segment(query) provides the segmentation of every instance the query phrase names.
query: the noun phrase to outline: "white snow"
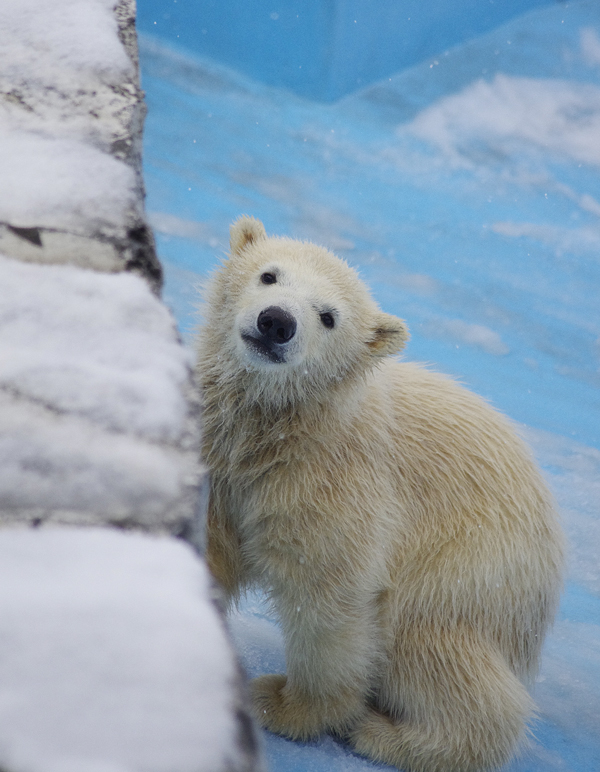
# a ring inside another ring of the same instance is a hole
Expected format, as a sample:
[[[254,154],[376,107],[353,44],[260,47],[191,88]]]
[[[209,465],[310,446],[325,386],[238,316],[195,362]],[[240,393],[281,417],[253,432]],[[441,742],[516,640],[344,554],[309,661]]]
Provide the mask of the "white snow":
[[[578,200],[579,204],[583,210],[596,215],[596,216],[600,217],[600,203],[589,194],[583,194]]]
[[[35,510],[40,518],[53,513],[62,520],[84,520],[88,522],[135,522],[142,526],[159,528],[167,526],[165,512],[175,505],[190,474],[184,459],[172,449],[152,444],[127,435],[110,433],[71,416],[57,416],[37,405],[0,393],[0,510],[3,517],[11,516],[18,520],[21,510]]]
[[[201,470],[197,450],[197,428],[191,415],[191,355],[182,346],[172,317],[144,280],[130,273],[105,274],[73,266],[18,262],[0,253],[0,657],[0,768],[12,772],[205,772],[236,768],[238,727],[234,702],[239,699],[235,661],[221,621],[213,604],[207,568],[190,547],[174,538],[68,526],[115,524],[161,532],[178,529],[195,515]],[[2,0],[0,16],[0,234],[7,249],[18,236],[3,225],[49,229],[41,236],[45,252],[32,244],[25,258],[122,267],[117,261],[93,260],[93,250],[118,251],[109,240],[116,236],[125,241],[127,228],[139,222],[142,206],[135,170],[109,153],[114,142],[128,139],[138,100],[135,69],[119,38],[113,0]],[[61,522],[26,530],[22,522]]]
[[[65,82],[81,81],[91,74],[109,82],[117,82],[133,74],[133,66],[118,37],[116,20],[113,11],[117,0],[57,0],[2,0],[0,7],[0,59],[2,63],[2,77],[16,81],[34,80],[60,87]]]
[[[213,248],[217,247],[219,243],[213,228],[209,223],[187,220],[165,212],[148,212],[148,219],[154,230],[164,234],[184,238],[206,242]]]
[[[525,437],[534,448],[538,457],[546,468],[550,484],[559,504],[569,545],[569,578],[579,583],[593,594],[600,595],[600,506],[600,451],[563,437],[527,427]],[[600,636],[597,643],[600,648]]]
[[[0,191],[0,220],[19,227],[44,227],[85,232],[91,229],[110,229],[124,226],[128,212],[136,206],[135,175],[131,167],[96,148],[77,139],[41,136],[32,132],[6,130],[0,120],[0,168],[2,172],[2,187]]]
[[[498,333],[484,325],[468,323],[459,319],[451,319],[435,318],[426,323],[423,330],[424,334],[433,337],[457,341],[461,344],[474,346],[490,354],[497,356],[503,356],[509,353],[510,349],[502,340]]]
[[[132,274],[101,274],[69,266],[42,266],[22,263],[0,256],[0,388],[63,413],[77,414],[109,430],[127,432],[156,440],[174,441],[180,438],[187,409],[182,390],[188,379],[192,362],[191,353],[180,345],[173,318],[143,280]]]
[[[140,277],[124,273],[105,275],[69,266],[44,266],[22,263],[0,256],[0,481],[0,510],[37,509],[42,513],[55,509],[91,514],[116,520],[133,517],[141,524],[159,526],[166,511],[176,503],[197,467],[193,449],[185,453],[187,404],[184,392],[190,374],[191,354],[180,345],[172,317]]]
[[[573,253],[588,253],[597,254],[600,249],[600,228],[567,228],[559,226],[530,223],[517,223],[508,221],[495,223],[490,227],[493,232],[512,238],[530,238],[553,247],[558,255]]]
[[[0,89],[6,96],[0,103],[0,168],[2,172],[2,187],[0,191],[0,220],[21,227],[36,226],[83,231],[124,227],[132,211],[138,207],[135,175],[130,167],[105,152],[124,130],[123,121],[131,112],[136,93],[134,67],[118,37],[113,0],[4,0],[0,5]]]
[[[401,287],[421,296],[430,296],[439,290],[439,283],[432,277],[425,274],[411,274],[401,273],[398,277],[397,281]]]
[[[532,149],[577,161],[596,165],[600,164],[600,88],[593,85],[572,81],[511,76],[499,73],[489,82],[480,78],[459,92],[445,97],[425,109],[409,124],[400,128],[401,132],[407,131],[432,144],[458,166],[471,166],[473,162],[471,156],[473,142],[479,141],[489,160],[494,154],[503,159],[524,144]]]
[[[543,709],[546,716],[572,733],[585,732],[595,735],[600,724],[600,693],[597,688],[597,681],[589,676],[600,667],[600,641],[598,637],[600,629],[598,624],[580,622],[560,621],[556,625],[545,646],[540,680],[535,689],[536,700],[543,705]],[[570,656],[565,656],[565,651],[569,652]]]
[[[591,67],[600,65],[600,37],[594,27],[583,27],[580,32],[581,50],[585,62]]]
[[[232,747],[235,728],[230,704],[235,673],[231,650],[220,621],[212,604],[207,570],[188,547],[177,540],[95,529],[45,528],[34,530],[8,529],[0,531],[0,684],[0,767],[21,772],[155,772],[212,772],[225,767],[224,758],[235,753]]]

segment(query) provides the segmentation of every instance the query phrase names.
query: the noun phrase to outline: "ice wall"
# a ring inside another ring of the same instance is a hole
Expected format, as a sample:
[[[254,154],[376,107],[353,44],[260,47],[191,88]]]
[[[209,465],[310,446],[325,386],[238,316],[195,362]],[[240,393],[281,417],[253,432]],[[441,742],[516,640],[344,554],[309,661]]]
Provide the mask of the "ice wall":
[[[205,471],[199,463],[199,409],[192,382],[190,354],[182,346],[173,318],[159,298],[162,274],[144,212],[140,146],[145,108],[138,78],[135,0],[4,0],[0,7],[0,688],[0,767],[7,772],[151,772],[249,771],[260,767],[256,736],[244,702],[242,679],[214,600],[212,584],[201,557]]]
[[[244,3],[237,0],[139,0],[139,22],[141,31],[159,36],[200,55],[215,59],[269,85],[287,88],[304,97],[329,102],[444,51],[535,7],[551,4],[557,0],[402,0],[257,0]]]

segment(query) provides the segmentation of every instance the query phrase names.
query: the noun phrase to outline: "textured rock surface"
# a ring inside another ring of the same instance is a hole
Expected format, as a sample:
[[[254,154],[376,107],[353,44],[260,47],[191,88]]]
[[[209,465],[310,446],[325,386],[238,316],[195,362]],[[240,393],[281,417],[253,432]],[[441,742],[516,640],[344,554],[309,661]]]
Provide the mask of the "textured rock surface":
[[[159,299],[162,274],[144,212],[140,146],[145,108],[138,80],[134,1],[126,0],[4,0],[0,5],[0,474],[0,710],[0,769],[6,772],[256,772],[261,766],[256,732],[247,710],[242,675],[231,650],[204,561],[178,535],[202,550],[206,479],[199,458],[199,406],[192,382],[191,355],[182,345],[172,316]]]
[[[0,461],[0,521],[112,524],[199,538],[199,506],[203,472],[198,463],[198,407],[192,388],[189,357],[180,345],[172,318],[153,293],[159,291],[161,272],[144,214],[141,145],[145,107],[139,86],[134,0],[82,0],[6,0],[0,7],[0,159],[3,183],[0,192],[0,271],[3,292],[0,301]]]
[[[204,475],[198,461],[198,406],[190,380],[191,355],[180,343],[171,315],[140,277],[122,273],[105,275],[71,266],[33,265],[0,256],[0,420],[0,522],[61,522],[125,527],[190,536],[201,527],[200,490]]]
[[[237,676],[233,653],[220,618],[205,600],[210,591],[208,572],[189,547],[179,540],[99,529],[63,528],[0,529],[0,557],[3,581],[0,586],[0,681],[3,697],[0,706],[0,768],[9,772],[249,772],[253,767],[242,749],[248,724],[240,722],[241,700],[231,687]]]
[[[154,241],[143,214],[143,182],[141,172],[141,132],[145,110],[138,74],[134,0],[120,0],[113,13],[111,0],[67,0],[60,4],[47,0],[5,0],[0,9],[0,167],[3,171],[3,185],[0,194],[0,251],[7,255],[34,262],[66,262],[104,271],[133,270],[145,276],[157,290],[162,282],[162,272],[154,250]]]

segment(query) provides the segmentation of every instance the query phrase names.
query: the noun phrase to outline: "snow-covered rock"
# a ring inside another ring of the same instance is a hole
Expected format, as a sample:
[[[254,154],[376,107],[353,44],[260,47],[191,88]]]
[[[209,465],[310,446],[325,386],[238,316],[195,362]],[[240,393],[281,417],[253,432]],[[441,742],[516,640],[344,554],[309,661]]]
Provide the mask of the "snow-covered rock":
[[[4,770],[39,772],[208,772],[252,769],[244,755],[246,725],[238,722],[236,714],[244,708],[232,686],[239,677],[225,629],[210,602],[210,582],[206,570],[188,545],[170,538],[125,534],[106,529],[42,528],[34,530],[10,529],[0,530],[0,767]]]
[[[206,474],[199,458],[199,406],[192,380],[191,354],[183,346],[171,315],[159,299],[162,271],[145,217],[141,156],[141,132],[145,109],[138,81],[134,0],[3,0],[0,7],[0,766],[3,772],[258,772],[261,762],[256,732],[248,712],[242,675],[231,647],[202,556]]]
[[[135,0],[66,0],[58,4],[52,0],[4,0],[0,6],[0,167],[2,175],[0,194],[0,252],[32,262],[66,262],[105,271],[134,270],[146,276],[156,288],[160,286],[162,271],[154,250],[154,241],[143,214],[143,183],[141,171],[141,132],[145,108],[138,78],[135,30]]]
[[[6,0],[0,9],[0,283],[0,522],[58,522],[119,525],[200,538],[199,496],[203,473],[198,461],[199,432],[189,356],[182,347],[170,314],[155,296],[162,275],[144,213],[141,167],[141,132],[145,108],[138,82],[135,0]]]
[[[0,492],[0,523],[49,521],[99,525],[107,524],[187,535],[201,528],[200,489],[204,475],[198,456],[197,406],[190,380],[191,355],[180,343],[171,315],[140,277],[126,273],[102,274],[66,265],[59,266],[31,265],[0,256]]]

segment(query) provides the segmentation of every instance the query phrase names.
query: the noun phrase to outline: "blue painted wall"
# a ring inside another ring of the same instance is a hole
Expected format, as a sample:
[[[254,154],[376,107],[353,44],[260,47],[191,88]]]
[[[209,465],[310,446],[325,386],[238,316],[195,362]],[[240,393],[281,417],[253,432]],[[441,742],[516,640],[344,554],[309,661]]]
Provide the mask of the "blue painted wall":
[[[535,7],[556,4],[557,0],[138,0],[138,29],[175,42],[199,54],[216,59],[270,85],[285,87],[311,99],[333,101],[374,81],[397,72],[473,37]]]

